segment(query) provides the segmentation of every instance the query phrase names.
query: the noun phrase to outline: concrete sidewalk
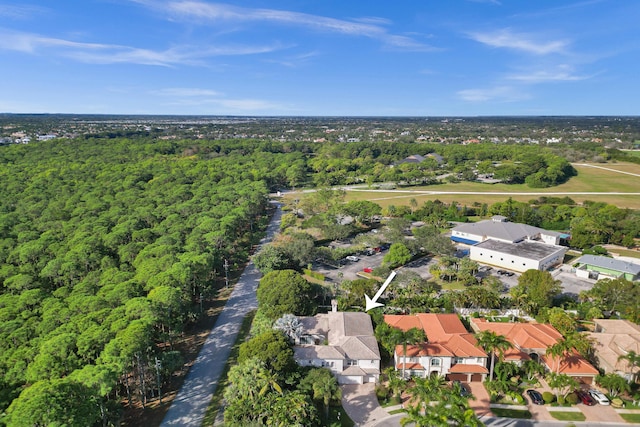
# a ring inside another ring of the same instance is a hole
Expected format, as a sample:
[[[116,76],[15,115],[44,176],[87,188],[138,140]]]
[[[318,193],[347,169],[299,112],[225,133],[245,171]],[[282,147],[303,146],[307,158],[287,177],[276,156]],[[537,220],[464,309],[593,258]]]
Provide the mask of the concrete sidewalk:
[[[250,261],[242,274],[223,310],[210,333],[197,358],[190,370],[179,392],[161,423],[161,427],[200,427],[202,423],[208,407],[237,336],[244,317],[251,311],[257,308],[256,290],[262,275]],[[279,229],[281,217],[280,204],[277,208],[267,229],[265,238],[261,241],[261,245],[269,242]]]

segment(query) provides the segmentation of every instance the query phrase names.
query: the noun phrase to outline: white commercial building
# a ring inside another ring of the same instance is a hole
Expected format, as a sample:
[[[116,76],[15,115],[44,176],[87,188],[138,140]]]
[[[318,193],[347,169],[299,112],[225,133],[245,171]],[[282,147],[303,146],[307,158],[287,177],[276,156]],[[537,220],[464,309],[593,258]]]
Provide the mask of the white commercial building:
[[[505,217],[497,215],[488,220],[472,223],[462,224],[452,229],[451,240],[459,244],[469,245],[469,255],[472,260],[502,268],[519,272],[523,272],[529,269],[545,270],[562,263],[567,248],[558,244],[569,236],[565,234],[546,230],[529,225],[509,222]]]

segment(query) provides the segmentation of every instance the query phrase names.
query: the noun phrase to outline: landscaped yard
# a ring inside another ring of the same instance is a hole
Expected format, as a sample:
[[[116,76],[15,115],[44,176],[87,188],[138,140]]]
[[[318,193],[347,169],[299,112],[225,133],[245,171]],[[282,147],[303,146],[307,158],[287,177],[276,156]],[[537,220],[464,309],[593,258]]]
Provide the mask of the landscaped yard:
[[[582,412],[560,411],[549,411],[551,416],[558,420],[565,421],[585,421],[586,417]]]
[[[498,417],[514,418],[523,419],[531,419],[532,415],[530,411],[526,410],[515,409],[499,408],[491,408],[491,412]]]
[[[619,414],[624,420],[630,423],[640,423],[640,413],[623,413]]]

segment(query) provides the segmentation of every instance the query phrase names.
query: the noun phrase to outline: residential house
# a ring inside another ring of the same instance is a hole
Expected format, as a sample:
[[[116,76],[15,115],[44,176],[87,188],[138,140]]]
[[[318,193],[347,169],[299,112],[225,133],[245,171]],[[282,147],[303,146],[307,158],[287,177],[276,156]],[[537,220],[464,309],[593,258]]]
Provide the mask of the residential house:
[[[632,352],[640,356],[640,326],[633,323],[627,320],[617,319],[594,319],[595,325],[594,332],[588,334],[594,341],[594,350],[598,365],[606,373],[615,373],[630,381],[637,379],[640,374],[640,369],[629,364],[623,357]]]
[[[294,358],[299,365],[306,366],[326,367],[332,371],[340,384],[360,384],[378,381],[380,373],[380,354],[377,341],[374,336],[373,328],[370,316],[362,312],[338,312],[336,303],[332,300],[332,312],[319,314],[313,317],[303,317],[299,319],[303,327],[302,335],[294,347]]]
[[[489,322],[482,318],[472,318],[470,322],[473,330],[477,332],[488,330],[505,337],[512,345],[512,349],[507,350],[503,356],[503,360],[521,365],[526,360],[535,360],[543,364],[548,371],[566,374],[585,384],[592,384],[595,377],[600,372],[575,351],[564,357],[555,357],[546,354],[549,348],[564,338],[554,327],[548,324],[532,323]]]
[[[415,327],[424,330],[427,337],[428,342],[407,346],[406,355],[402,344],[396,346],[394,353],[395,369],[401,371],[406,362],[406,370],[405,375],[425,377],[429,375],[438,375],[443,376],[449,380],[458,380],[467,382],[476,381],[483,381],[488,373],[487,366],[487,355],[478,345],[473,335],[468,332],[456,314],[421,313],[413,315],[385,315],[384,319],[387,324],[405,331]]]

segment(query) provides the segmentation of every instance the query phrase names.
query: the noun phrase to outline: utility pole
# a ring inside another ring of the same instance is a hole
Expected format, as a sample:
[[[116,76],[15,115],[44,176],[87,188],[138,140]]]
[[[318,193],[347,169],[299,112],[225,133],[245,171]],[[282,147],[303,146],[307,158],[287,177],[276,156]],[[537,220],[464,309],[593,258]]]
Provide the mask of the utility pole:
[[[155,364],[157,376],[157,382],[159,398],[159,403],[161,404],[162,403],[161,382],[160,371],[161,367],[161,363],[157,356],[156,358],[155,356]]]
[[[229,284],[228,276],[229,264],[227,259],[225,259],[223,264],[225,271],[225,288],[228,288]]]

